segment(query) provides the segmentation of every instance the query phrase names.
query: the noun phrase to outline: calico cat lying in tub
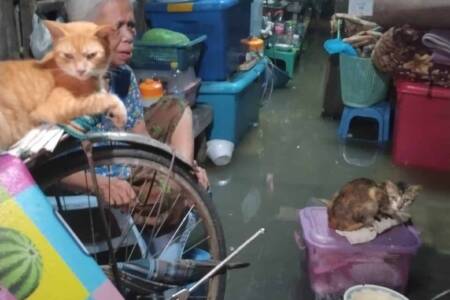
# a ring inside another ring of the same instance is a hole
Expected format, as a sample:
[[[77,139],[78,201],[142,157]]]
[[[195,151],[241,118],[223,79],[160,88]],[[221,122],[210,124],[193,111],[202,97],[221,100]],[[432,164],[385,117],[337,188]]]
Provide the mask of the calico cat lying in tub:
[[[370,227],[377,220],[383,218],[391,218],[403,223],[410,219],[410,215],[406,210],[412,203],[415,199],[421,187],[417,185],[409,185],[402,183],[396,184],[389,180],[379,183],[367,178],[359,178],[346,183],[334,196],[328,204],[328,215],[329,227],[336,230],[345,231],[354,231],[366,227]]]

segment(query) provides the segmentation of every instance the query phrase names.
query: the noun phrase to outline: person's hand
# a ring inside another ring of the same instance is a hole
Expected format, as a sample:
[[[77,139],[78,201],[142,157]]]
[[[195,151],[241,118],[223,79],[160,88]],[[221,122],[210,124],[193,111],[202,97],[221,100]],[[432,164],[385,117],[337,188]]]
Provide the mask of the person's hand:
[[[97,176],[97,179],[100,191],[104,198],[104,200],[112,206],[124,208],[128,208],[128,206],[134,202],[136,198],[136,194],[131,186],[128,182],[114,177],[110,178],[101,176]]]
[[[195,176],[196,176],[199,183],[199,184],[207,190],[208,190],[209,186],[209,182],[206,170],[199,166],[195,160],[194,159],[193,165],[193,169]]]

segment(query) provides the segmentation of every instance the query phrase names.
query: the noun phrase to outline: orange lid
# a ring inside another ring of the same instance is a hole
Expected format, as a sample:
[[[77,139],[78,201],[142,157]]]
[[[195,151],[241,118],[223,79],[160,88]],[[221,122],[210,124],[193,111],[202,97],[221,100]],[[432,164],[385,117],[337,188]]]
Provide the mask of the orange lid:
[[[141,94],[143,98],[152,99],[158,99],[163,96],[164,92],[162,83],[158,80],[150,79],[145,79],[145,80],[141,82],[139,86]]]
[[[251,38],[249,39],[243,40],[240,42],[248,46],[249,51],[260,51],[263,49],[264,45],[264,43],[262,39],[256,38]]]

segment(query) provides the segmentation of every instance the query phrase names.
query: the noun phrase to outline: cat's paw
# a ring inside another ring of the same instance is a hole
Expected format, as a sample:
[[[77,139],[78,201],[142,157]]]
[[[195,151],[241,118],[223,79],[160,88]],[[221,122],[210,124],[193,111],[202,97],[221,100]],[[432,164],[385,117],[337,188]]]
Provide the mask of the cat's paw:
[[[124,104],[123,103],[117,96],[113,95],[109,95],[110,98],[113,103],[111,107],[107,110],[106,114],[109,119],[111,119],[111,120],[116,127],[122,129],[124,128],[127,122],[127,110]]]
[[[52,124],[56,124],[59,122],[58,121],[55,116],[50,113],[47,112],[49,111],[44,110],[39,107],[39,108],[31,112],[29,116],[31,122],[34,126],[38,126],[44,123]]]

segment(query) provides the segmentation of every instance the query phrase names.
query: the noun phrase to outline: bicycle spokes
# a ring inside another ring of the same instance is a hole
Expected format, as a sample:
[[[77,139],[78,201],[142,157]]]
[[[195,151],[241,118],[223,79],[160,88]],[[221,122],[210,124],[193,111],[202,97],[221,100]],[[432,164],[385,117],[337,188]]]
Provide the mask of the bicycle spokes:
[[[111,155],[105,158],[93,151],[92,145],[83,145],[87,164],[78,166],[69,172],[65,172],[47,185],[44,191],[54,202],[61,214],[92,256],[102,267],[105,273],[128,299],[130,295],[152,295],[153,299],[167,299],[173,293],[190,283],[196,281],[212,269],[223,256],[222,245],[223,238],[218,239],[217,222],[212,219],[207,196],[200,196],[199,192],[175,169],[176,159],[173,154],[163,165],[158,161],[130,158],[118,158]],[[135,196],[127,207],[118,207],[114,204],[122,202],[116,200],[121,191],[114,186],[119,181],[127,185],[134,191]],[[207,296],[216,295],[221,291],[218,280],[213,280],[206,284],[203,294],[194,295],[191,299],[216,299]],[[67,178],[76,175],[81,179],[76,185]],[[151,265],[156,266],[159,271],[155,272]],[[139,272],[132,268],[139,268]]]

